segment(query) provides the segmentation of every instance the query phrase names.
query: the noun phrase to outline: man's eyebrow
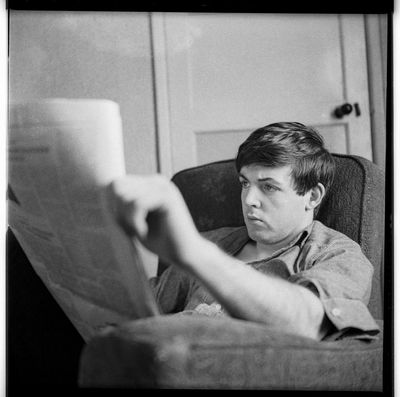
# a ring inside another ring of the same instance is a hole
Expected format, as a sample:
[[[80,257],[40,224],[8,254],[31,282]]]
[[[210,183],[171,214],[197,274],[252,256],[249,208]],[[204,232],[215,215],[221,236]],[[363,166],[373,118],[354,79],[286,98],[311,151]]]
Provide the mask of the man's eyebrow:
[[[271,177],[267,177],[263,178],[258,178],[257,181],[260,182],[267,182],[265,181],[271,182],[280,186],[282,185],[282,183],[275,179]],[[247,180],[246,176],[242,175],[244,174],[239,173],[239,177],[240,177]]]
[[[271,177],[267,177],[263,178],[258,178],[259,183],[260,182],[264,182],[266,181],[271,182],[275,184],[280,186],[281,184],[282,186],[282,183],[275,179]]]

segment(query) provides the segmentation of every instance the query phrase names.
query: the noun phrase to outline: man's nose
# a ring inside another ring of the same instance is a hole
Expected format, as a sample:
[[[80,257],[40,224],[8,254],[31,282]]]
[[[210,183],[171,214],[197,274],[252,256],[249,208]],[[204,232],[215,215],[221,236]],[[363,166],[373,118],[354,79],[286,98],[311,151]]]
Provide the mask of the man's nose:
[[[254,207],[259,208],[261,204],[259,199],[257,189],[254,187],[250,187],[246,192],[245,194],[244,201],[246,205],[250,207]]]

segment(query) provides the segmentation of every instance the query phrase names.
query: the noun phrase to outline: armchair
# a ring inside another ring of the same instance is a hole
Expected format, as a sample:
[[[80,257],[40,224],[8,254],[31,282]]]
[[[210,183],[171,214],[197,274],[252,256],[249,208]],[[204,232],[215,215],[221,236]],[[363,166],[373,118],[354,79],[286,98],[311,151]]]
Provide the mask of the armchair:
[[[338,172],[331,190],[318,212],[317,219],[357,241],[375,269],[369,310],[381,327],[380,339],[368,342],[350,339],[332,342],[318,342],[302,337],[274,332],[264,325],[230,318],[216,318],[189,316],[165,315],[128,322],[95,337],[84,347],[80,358],[79,385],[83,387],[166,388],[302,390],[360,391],[383,391],[383,291],[384,183],[384,177],[379,168],[369,161],[357,156],[334,154]],[[227,160],[196,167],[179,172],[173,177],[173,181],[181,191],[199,230],[205,231],[225,226],[239,226],[244,224],[240,204],[240,186],[237,179],[233,160]],[[160,262],[159,273],[166,267]]]

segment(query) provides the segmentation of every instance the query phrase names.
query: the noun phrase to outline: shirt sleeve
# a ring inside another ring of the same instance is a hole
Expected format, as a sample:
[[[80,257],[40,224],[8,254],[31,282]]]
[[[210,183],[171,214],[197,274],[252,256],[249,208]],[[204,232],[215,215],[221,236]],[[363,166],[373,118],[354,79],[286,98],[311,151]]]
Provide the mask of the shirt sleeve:
[[[193,281],[188,275],[173,265],[167,267],[161,275],[149,279],[149,283],[158,304],[160,310],[162,314],[175,313],[184,310],[190,291],[192,287]]]
[[[335,340],[350,337],[356,339],[376,339],[380,330],[378,324],[371,315],[367,307],[369,301],[372,283],[373,267],[356,243],[349,239],[341,239],[319,248],[318,253],[308,261],[299,264],[301,270],[290,277],[288,281],[302,285],[311,290],[318,295],[323,305],[326,315],[334,327],[324,340]]]

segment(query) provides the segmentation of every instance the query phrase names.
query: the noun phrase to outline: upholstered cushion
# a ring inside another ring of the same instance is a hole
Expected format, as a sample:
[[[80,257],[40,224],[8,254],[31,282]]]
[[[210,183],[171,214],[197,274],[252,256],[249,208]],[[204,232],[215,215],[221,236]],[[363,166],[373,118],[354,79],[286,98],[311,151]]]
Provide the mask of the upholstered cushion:
[[[94,338],[85,348],[81,357],[79,385],[83,387],[168,388],[255,389],[324,390],[359,390],[378,391],[382,389],[382,340],[369,342],[350,340],[335,342],[318,342],[302,337],[274,332],[263,325],[229,318],[180,315],[169,315],[130,322]]]
[[[374,267],[374,273],[371,296],[368,307],[374,318],[383,319],[383,267],[382,262],[383,258],[384,238],[385,184],[385,179],[382,171],[376,165],[369,161],[357,156],[335,155],[337,170],[335,179],[330,193],[319,212],[317,218],[326,225],[340,231],[360,244],[361,248]]]

